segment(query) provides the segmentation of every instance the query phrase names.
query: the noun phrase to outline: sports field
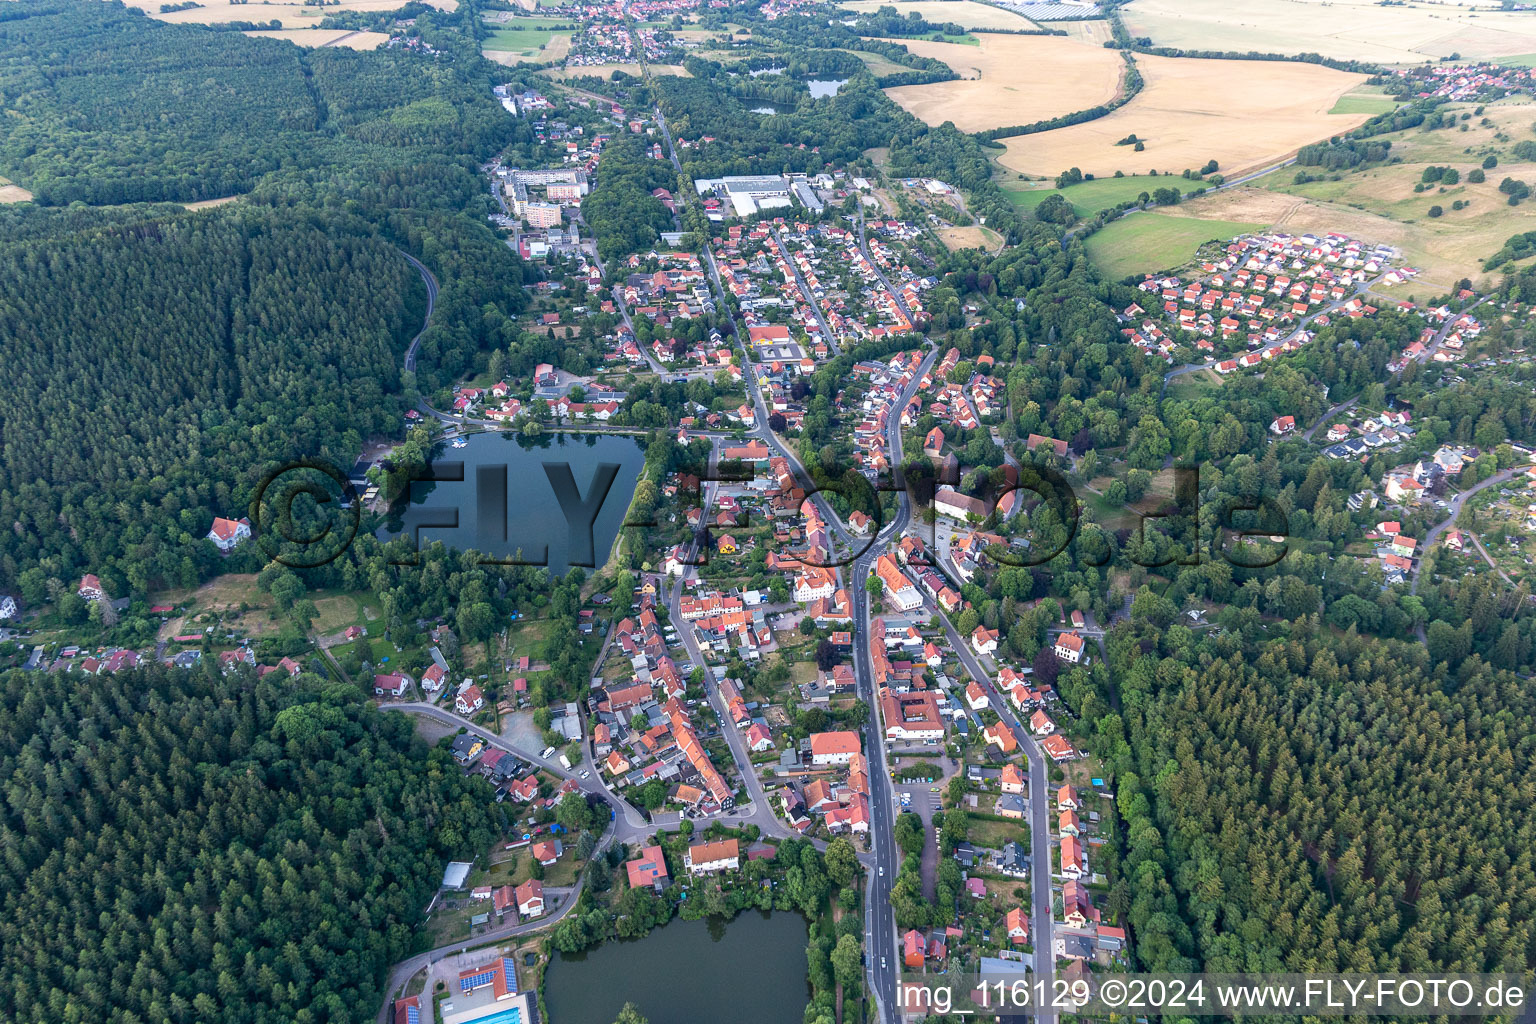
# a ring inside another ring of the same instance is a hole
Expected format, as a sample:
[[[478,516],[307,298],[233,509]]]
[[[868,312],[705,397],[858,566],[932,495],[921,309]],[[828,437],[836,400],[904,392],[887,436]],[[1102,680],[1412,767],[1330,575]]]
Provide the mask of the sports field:
[[[243,34],[253,37],[282,39],[307,48],[341,47],[362,50],[374,49],[386,42],[389,38],[386,33],[378,32],[325,29],[284,29],[273,31],[248,31]]]
[[[301,0],[264,0],[260,3],[230,3],[225,0],[202,0],[204,6],[161,14],[159,10],[162,0],[125,0],[128,6],[139,8],[155,18],[172,23],[215,24],[234,22],[249,22],[265,24],[277,19],[283,29],[315,28],[326,16],[345,11],[385,11],[401,7],[399,0],[341,0],[336,4],[323,7],[302,5]],[[431,6],[450,11],[457,7],[457,0],[424,0]]]
[[[1001,235],[989,228],[978,226],[937,229],[937,234],[951,252],[969,248],[982,248],[990,252],[994,252],[1000,249],[1006,240]]]
[[[1025,17],[1004,9],[966,0],[854,0],[837,5],[860,14],[873,14],[882,6],[894,6],[902,17],[915,12],[925,20],[937,24],[954,23],[968,29],[1027,29],[1035,27],[1034,23]]]
[[[1200,219],[1148,211],[1134,214],[1111,224],[1087,238],[1085,244],[1090,258],[1109,279],[1117,279],[1134,274],[1173,269],[1187,262],[1201,245],[1208,241],[1229,239],[1244,233],[1260,230],[1266,225],[1261,223]]]
[[[1368,118],[1366,113],[1329,114],[1340,97],[1364,81],[1365,76],[1297,62],[1234,61],[1137,55],[1136,61],[1146,85],[1131,101],[1103,118],[1047,132],[1001,140],[1008,148],[998,162],[1014,172],[1054,175],[1074,166],[1103,178],[1120,169],[1128,174],[1152,169],[1176,174],[1216,158],[1221,172],[1229,176],[1276,162],[1303,146],[1351,129]],[[1146,144],[1144,153],[1115,143],[1133,133]]]
[[[912,54],[941,60],[961,75],[963,80],[892,88],[886,93],[905,109],[932,126],[951,120],[964,132],[1020,125],[1066,114],[1109,101],[1116,95],[1124,64],[1115,51],[1066,38],[983,33],[978,35],[979,46],[913,40],[903,41]]]
[[[1131,35],[1150,37],[1155,45],[1201,50],[1295,54],[1313,52],[1337,59],[1354,59],[1384,63],[1419,63],[1459,54],[1462,59],[1485,59],[1536,52],[1536,13],[1489,10],[1493,4],[1459,5],[1411,0],[1401,5],[1385,6],[1372,0],[1135,0],[1121,11]]]

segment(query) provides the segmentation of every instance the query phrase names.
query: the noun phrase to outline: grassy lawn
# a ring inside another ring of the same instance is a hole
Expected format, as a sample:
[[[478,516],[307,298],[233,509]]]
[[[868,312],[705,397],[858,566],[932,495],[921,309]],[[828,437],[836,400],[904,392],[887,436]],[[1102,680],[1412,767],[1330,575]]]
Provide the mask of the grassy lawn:
[[[1536,53],[1515,55],[1496,58],[1497,63],[1515,66],[1526,67],[1536,67]]]
[[[1329,111],[1330,114],[1352,114],[1363,113],[1373,115],[1394,109],[1398,103],[1396,99],[1386,94],[1380,86],[1367,86],[1363,85],[1341,96]]]
[[[1207,220],[1141,212],[1113,223],[1086,239],[1087,253],[1109,279],[1116,279],[1135,274],[1175,268],[1187,262],[1201,245],[1209,241],[1227,239],[1240,234],[1261,230],[1267,225],[1261,223]]]
[[[896,63],[881,55],[860,51],[842,50],[838,52],[850,53],[857,57],[864,62],[870,71],[877,76],[896,74],[915,70]]]
[[[367,596],[341,593],[328,595],[316,594],[313,599],[319,614],[312,627],[320,634],[334,633],[355,625],[366,627],[369,621],[378,616],[376,602]]]
[[[1156,178],[1137,174],[1119,178],[1099,178],[1057,190],[1048,183],[1002,183],[1003,188],[1020,209],[1032,209],[1051,194],[1060,194],[1070,202],[1079,217],[1089,217],[1100,210],[1115,206],[1123,202],[1136,200],[1142,192],[1150,193],[1166,184],[1163,175]],[[1176,176],[1171,187],[1188,188],[1194,184]]]
[[[968,814],[968,837],[971,844],[992,848],[1000,848],[1009,841],[1018,841],[1027,844],[1029,839],[1027,821],[1001,821],[985,819],[973,814]],[[988,793],[981,796],[982,806],[987,807],[993,794]]]
[[[1221,387],[1223,378],[1211,370],[1201,370],[1175,377],[1168,385],[1166,396],[1183,401],[1193,401],[1201,397],[1213,394]]]
[[[514,18],[505,23],[492,26],[492,33],[482,44],[484,50],[505,52],[528,56],[535,54],[557,36],[569,35],[569,28],[557,30],[554,26],[569,25],[570,20],[542,17]]]

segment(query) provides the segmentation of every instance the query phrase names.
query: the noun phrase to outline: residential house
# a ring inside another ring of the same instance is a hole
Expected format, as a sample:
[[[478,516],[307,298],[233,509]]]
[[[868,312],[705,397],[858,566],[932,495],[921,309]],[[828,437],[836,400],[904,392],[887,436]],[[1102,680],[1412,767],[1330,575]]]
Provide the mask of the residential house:
[[[686,869],[693,874],[706,874],[739,869],[739,842],[735,839],[718,841],[695,844],[688,847],[684,860]]]
[[[1058,659],[1074,664],[1080,662],[1084,648],[1084,639],[1079,635],[1072,632],[1067,632],[1058,635],[1053,646],[1053,652]]]
[[[1005,929],[1011,945],[1027,945],[1029,941],[1029,926],[1028,917],[1021,908],[1013,908],[1005,916]]]
[[[836,731],[811,734],[809,740],[813,765],[819,766],[848,764],[851,757],[860,753],[861,746],[858,734],[850,731]]]
[[[216,517],[207,536],[221,552],[227,554],[235,549],[244,540],[251,536],[250,521],[245,517],[235,520]]]
[[[630,888],[639,888],[648,886],[656,890],[664,889],[670,880],[662,849],[657,844],[642,849],[640,856],[625,862]]]
[[[515,894],[518,911],[524,920],[541,916],[545,913],[545,902],[542,883],[536,879],[531,879],[516,887]]]
[[[403,673],[390,673],[386,674],[376,674],[373,678],[373,687],[375,695],[387,696],[397,698],[403,696],[407,691],[412,681],[411,677]]]
[[[1002,792],[1006,794],[1023,794],[1025,790],[1025,778],[1021,767],[1013,762],[1003,766],[1000,779]]]
[[[1074,836],[1067,836],[1062,839],[1060,847],[1061,866],[1060,872],[1066,879],[1080,879],[1087,874],[1087,861],[1080,840]]]
[[[919,931],[912,929],[903,934],[902,938],[904,966],[919,971],[923,966],[926,953],[926,944],[923,936]]]
[[[461,716],[468,716],[477,712],[484,707],[485,701],[483,693],[478,686],[466,680],[461,686],[455,700],[455,709]]]

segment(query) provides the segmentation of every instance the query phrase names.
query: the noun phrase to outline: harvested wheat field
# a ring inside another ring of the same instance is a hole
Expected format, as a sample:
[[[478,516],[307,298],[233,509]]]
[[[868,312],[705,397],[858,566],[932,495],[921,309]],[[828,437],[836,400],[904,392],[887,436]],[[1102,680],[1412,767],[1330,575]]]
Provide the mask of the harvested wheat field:
[[[968,132],[1022,125],[1092,107],[1113,99],[1119,87],[1124,64],[1116,51],[1061,37],[978,34],[980,46],[928,41],[903,41],[912,54],[941,60],[959,73],[963,80],[886,89],[887,94],[903,108],[932,126],[952,120],[958,129]]]
[[[344,11],[376,11],[395,10],[401,6],[400,0],[342,0],[331,7],[304,6],[300,0],[270,1],[235,4],[220,0],[206,0],[203,6],[184,10],[160,13],[160,0],[126,0],[129,6],[140,8],[157,19],[173,23],[214,24],[237,22],[265,24],[277,19],[283,29],[297,29],[316,28],[324,17]],[[458,0],[423,0],[430,5],[445,10],[455,10]]]
[[[1524,12],[1475,11],[1447,3],[1414,2],[1387,7],[1373,0],[1136,0],[1121,10],[1127,28],[1133,35],[1150,37],[1155,45],[1204,50],[1296,54],[1313,51],[1328,57],[1388,63],[1419,63],[1459,53],[1462,59],[1494,58],[1536,52],[1536,17]]]
[[[285,29],[273,31],[246,31],[245,36],[282,39],[307,48],[341,47],[362,50],[375,49],[387,41],[388,35],[380,32],[318,29]]]
[[[936,24],[953,23],[968,29],[994,29],[1017,30],[1035,28],[1035,23],[1023,16],[1004,9],[966,0],[854,0],[837,5],[860,14],[874,14],[879,7],[894,6],[902,17],[915,12],[925,20]]]
[[[1339,97],[1365,80],[1364,76],[1297,62],[1237,61],[1137,56],[1137,63],[1146,85],[1131,101],[1103,118],[1037,134],[1003,139],[1008,151],[997,159],[1006,168],[1023,173],[1054,175],[1074,166],[1100,177],[1117,171],[1144,173],[1149,169],[1178,173],[1216,159],[1225,176],[1261,168],[1288,156],[1302,146],[1354,128],[1368,118],[1366,113],[1328,114]],[[1143,153],[1115,143],[1133,133],[1146,145]]]
[[[33,200],[33,195],[28,190],[13,184],[6,179],[0,177],[0,204],[18,203]]]

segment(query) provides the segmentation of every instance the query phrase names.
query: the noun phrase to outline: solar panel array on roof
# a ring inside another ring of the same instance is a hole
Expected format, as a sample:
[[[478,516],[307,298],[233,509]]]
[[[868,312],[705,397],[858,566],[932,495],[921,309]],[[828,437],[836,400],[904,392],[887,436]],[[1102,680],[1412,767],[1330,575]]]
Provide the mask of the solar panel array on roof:
[[[469,992],[478,987],[493,982],[497,973],[493,970],[484,971],[460,980],[461,991]]]
[[[511,994],[517,994],[517,984],[516,980],[517,976],[515,962],[511,959],[505,957],[502,961],[502,968],[505,979],[507,991]]]
[[[420,1024],[420,1012],[419,1007],[413,1006],[407,1009],[407,1024]]]

